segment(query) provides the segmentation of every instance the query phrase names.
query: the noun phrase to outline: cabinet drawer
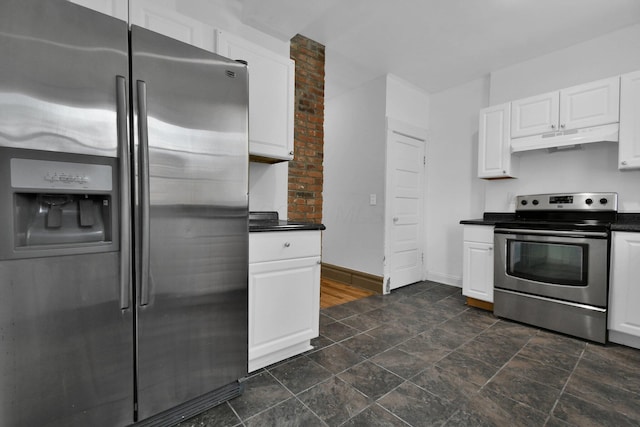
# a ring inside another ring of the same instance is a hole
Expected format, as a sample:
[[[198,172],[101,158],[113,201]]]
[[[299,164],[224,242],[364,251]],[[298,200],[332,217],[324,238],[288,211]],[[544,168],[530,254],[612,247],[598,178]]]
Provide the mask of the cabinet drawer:
[[[264,232],[250,233],[249,238],[249,263],[253,263],[276,260],[309,257],[321,255],[321,246],[320,231],[288,231],[284,232],[276,231],[274,232]]]
[[[465,225],[463,231],[463,241],[480,242],[493,244],[494,234],[494,226],[474,225]]]

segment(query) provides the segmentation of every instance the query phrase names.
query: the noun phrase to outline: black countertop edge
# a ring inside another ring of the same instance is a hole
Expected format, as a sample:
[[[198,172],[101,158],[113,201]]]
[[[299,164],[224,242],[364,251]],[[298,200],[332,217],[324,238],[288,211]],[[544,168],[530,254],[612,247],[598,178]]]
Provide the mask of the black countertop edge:
[[[611,231],[621,231],[640,232],[640,213],[617,213],[617,221],[611,225]]]
[[[309,223],[295,222],[283,220],[279,220],[275,221],[249,221],[249,232],[260,232],[283,231],[293,231],[316,230],[325,230],[326,228],[323,224]]]
[[[253,211],[249,213],[249,232],[292,231],[319,230],[321,231],[327,229],[323,224],[300,222],[296,221],[280,220],[277,212],[273,211]]]
[[[510,221],[515,219],[515,213],[486,212],[483,214],[483,218],[479,219],[461,220],[459,224],[470,225],[494,225],[498,222]]]
[[[611,224],[611,231],[619,231],[640,232],[640,213],[618,213],[616,222]],[[462,220],[458,223],[465,225],[494,225],[499,222],[508,221],[515,219],[515,213],[485,213],[481,219],[476,219]]]

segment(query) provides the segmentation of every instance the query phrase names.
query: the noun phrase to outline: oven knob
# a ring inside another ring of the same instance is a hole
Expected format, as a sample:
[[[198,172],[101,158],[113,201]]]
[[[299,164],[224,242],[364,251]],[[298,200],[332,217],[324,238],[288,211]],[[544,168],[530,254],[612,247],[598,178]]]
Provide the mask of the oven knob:
[[[522,205],[524,206],[528,204],[527,200],[522,200],[521,202],[521,206]]]
[[[600,204],[607,204],[608,200],[605,198],[601,198],[600,200]]]
[[[532,201],[533,206],[534,205],[538,205],[539,203],[539,201],[535,199]]]
[[[585,202],[587,205],[591,205],[593,202],[594,201],[590,198],[587,198],[585,201]]]

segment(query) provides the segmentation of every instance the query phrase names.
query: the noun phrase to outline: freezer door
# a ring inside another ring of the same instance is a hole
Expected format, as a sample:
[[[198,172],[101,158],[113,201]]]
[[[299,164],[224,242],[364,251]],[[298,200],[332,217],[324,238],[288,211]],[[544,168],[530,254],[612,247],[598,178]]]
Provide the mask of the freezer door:
[[[138,421],[236,381],[247,373],[248,188],[247,75],[245,66],[133,25],[131,32],[132,76],[135,122],[137,257],[137,375]]]
[[[60,152],[69,152],[113,157],[117,155],[116,101],[116,75],[127,76],[127,25],[123,22],[62,0],[1,0],[0,5],[0,50],[2,57],[0,70],[0,146]]]
[[[23,224],[33,224],[34,218],[29,211],[31,193],[47,192],[50,201],[55,199],[54,193],[83,193],[72,185],[65,189],[23,184],[19,187],[10,173],[10,158],[0,160],[0,237],[9,249],[0,256],[0,426],[104,426],[127,425],[133,421],[133,315],[131,309],[120,309],[129,297],[121,301],[119,244],[115,235],[108,244],[102,236],[90,242],[80,242],[72,236],[49,245],[30,234],[22,245],[16,241]],[[22,158],[21,151],[36,153],[38,161],[50,162],[50,181],[57,172],[69,173],[69,159],[80,163],[89,154],[117,177],[116,75],[128,76],[128,39],[126,23],[61,0],[1,0],[0,9],[0,146],[13,157]],[[30,169],[27,162],[14,164],[26,182],[46,184],[47,178]],[[109,183],[117,192],[118,180]],[[60,230],[67,229],[63,217]]]

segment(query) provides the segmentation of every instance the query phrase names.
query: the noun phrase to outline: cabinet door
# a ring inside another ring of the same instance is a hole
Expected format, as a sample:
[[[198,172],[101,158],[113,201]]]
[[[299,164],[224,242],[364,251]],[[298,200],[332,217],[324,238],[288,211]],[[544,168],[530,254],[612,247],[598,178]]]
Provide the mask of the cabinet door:
[[[117,18],[127,22],[128,20],[128,0],[69,0],[72,2],[97,11]]]
[[[174,10],[162,7],[152,0],[130,0],[130,23],[153,31],[206,50],[213,51],[213,29],[201,22],[181,14]]]
[[[557,91],[543,94],[511,102],[511,137],[513,138],[540,134],[553,131],[558,129],[559,107],[559,94]]]
[[[640,71],[622,75],[621,82],[620,117],[619,144],[619,169],[631,169],[640,168]]]
[[[510,150],[510,103],[499,105],[481,109],[479,119],[478,170],[478,177],[483,178],[501,178],[514,177],[517,173],[517,162],[512,163],[512,158]]]
[[[640,233],[613,232],[610,302],[609,329],[635,336],[640,338],[640,280],[640,263]]]
[[[281,56],[269,50],[240,38],[221,31],[216,31],[216,52],[231,59],[242,60],[248,62],[249,74],[249,132],[250,144],[249,151],[251,155],[273,159],[286,160],[293,159],[294,140],[293,136],[295,75],[295,62],[289,58]]]
[[[249,360],[256,359],[311,339],[319,335],[320,263],[320,257],[310,257],[250,264],[249,269]]]
[[[463,295],[480,300],[489,302],[493,302],[493,272],[494,268],[493,259],[493,243],[470,242],[466,241],[463,244]]]
[[[615,77],[572,87],[560,91],[560,130],[570,129],[574,129],[607,124],[619,122],[619,107],[620,81],[619,77]]]

